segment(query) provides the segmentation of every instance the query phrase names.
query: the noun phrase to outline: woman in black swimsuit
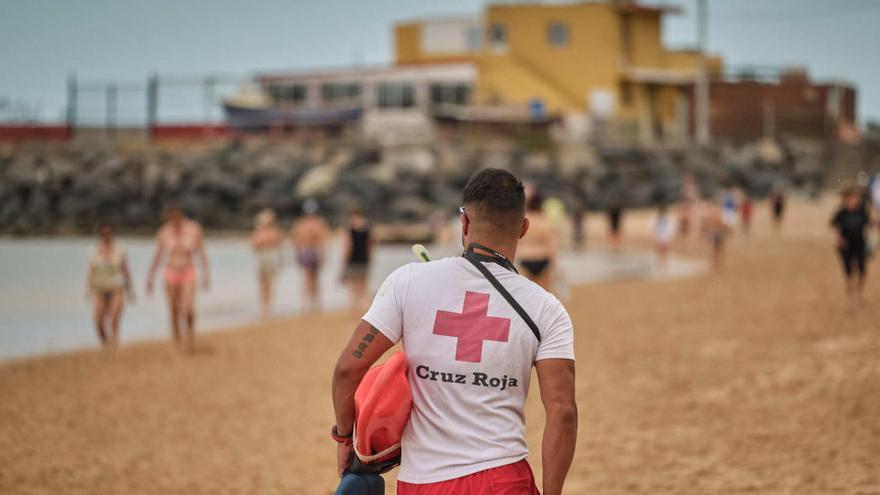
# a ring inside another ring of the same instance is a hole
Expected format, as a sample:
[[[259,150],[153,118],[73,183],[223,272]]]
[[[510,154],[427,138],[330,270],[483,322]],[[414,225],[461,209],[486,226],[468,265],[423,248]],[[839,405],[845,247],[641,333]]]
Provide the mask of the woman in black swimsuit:
[[[546,219],[541,210],[543,203],[543,199],[539,193],[534,192],[527,198],[526,207],[526,215],[529,221],[529,229],[525,236],[520,242],[517,253],[523,275],[548,290],[552,290],[552,270],[556,255],[556,245],[555,232],[550,222]]]
[[[842,206],[832,218],[831,225],[837,234],[837,245],[845,273],[847,294],[856,301],[861,300],[866,278],[866,231],[870,225],[870,217],[861,196],[860,190],[854,187],[847,189],[844,193]]]
[[[369,303],[367,295],[367,283],[372,251],[372,241],[370,224],[362,209],[356,207],[351,210],[349,218],[348,231],[344,238],[344,263],[345,267],[344,278],[348,282],[350,293],[350,304],[353,312],[360,312],[366,309]]]

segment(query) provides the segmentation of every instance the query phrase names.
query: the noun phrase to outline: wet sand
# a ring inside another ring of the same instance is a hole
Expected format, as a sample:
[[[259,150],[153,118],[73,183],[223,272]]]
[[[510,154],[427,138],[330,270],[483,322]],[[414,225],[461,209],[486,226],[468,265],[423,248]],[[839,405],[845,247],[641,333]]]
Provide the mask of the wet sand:
[[[769,225],[766,205],[758,204],[753,235],[732,239],[724,272],[674,280],[612,282],[574,288],[569,306],[575,323],[581,420],[578,446],[566,493],[880,493],[880,279],[869,280],[866,305],[856,308],[844,299],[838,265],[826,224],[835,203],[830,199],[816,204],[792,200],[785,230],[777,235]],[[276,320],[262,325],[205,335],[195,357],[177,356],[165,342],[125,346],[113,360],[92,351],[0,364],[0,493],[122,494],[219,493],[329,494],[335,485],[335,450],[327,435],[332,418],[328,387],[333,363],[356,320],[344,313]],[[527,411],[533,466],[540,477],[540,437],[544,419],[535,387]],[[645,245],[644,215],[630,218],[635,244]],[[598,249],[601,221],[595,217],[591,248]],[[695,256],[700,250],[694,242],[684,250]]]

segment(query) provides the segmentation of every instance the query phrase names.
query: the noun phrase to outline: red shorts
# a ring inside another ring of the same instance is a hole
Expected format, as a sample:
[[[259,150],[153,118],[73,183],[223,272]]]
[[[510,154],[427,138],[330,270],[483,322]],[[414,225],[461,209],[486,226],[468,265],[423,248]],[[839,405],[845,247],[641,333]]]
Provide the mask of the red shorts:
[[[458,478],[434,483],[422,484],[414,484],[398,481],[397,491],[398,495],[540,495],[535,483],[533,474],[528,462],[524,459],[515,463],[482,471]]]

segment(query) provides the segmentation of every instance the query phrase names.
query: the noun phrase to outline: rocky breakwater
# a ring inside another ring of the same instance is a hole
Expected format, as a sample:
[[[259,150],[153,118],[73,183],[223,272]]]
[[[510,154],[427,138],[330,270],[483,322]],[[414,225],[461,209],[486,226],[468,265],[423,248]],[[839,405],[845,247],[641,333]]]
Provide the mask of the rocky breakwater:
[[[164,206],[176,203],[210,230],[242,230],[250,227],[255,213],[266,207],[275,209],[284,222],[298,215],[305,198],[317,198],[326,217],[338,224],[351,206],[360,205],[379,223],[423,222],[433,211],[457,205],[460,188],[478,162],[467,168],[458,163],[458,155],[427,148],[396,148],[382,150],[364,143],[336,142],[306,143],[251,139],[240,141],[186,147],[152,146],[125,147],[98,143],[75,143],[30,145],[0,150],[0,233],[23,235],[92,233],[99,224],[108,223],[121,232],[146,233],[158,227]]]
[[[160,224],[162,208],[174,202],[210,230],[242,230],[250,228],[254,215],[265,206],[275,209],[284,223],[297,216],[306,197],[319,200],[323,214],[338,225],[352,205],[360,205],[378,223],[395,225],[424,224],[429,218],[441,222],[456,214],[461,189],[474,170],[490,166],[509,168],[532,182],[548,196],[559,196],[568,206],[602,208],[608,200],[606,192],[614,190],[628,206],[643,206],[678,198],[683,173],[694,173],[705,192],[736,185],[756,194],[766,193],[774,183],[797,183],[805,172],[794,154],[778,153],[769,160],[753,149],[672,151],[608,150],[561,151],[553,147],[533,149],[506,139],[457,140],[418,146],[377,147],[369,144],[342,140],[306,142],[263,139],[195,145],[119,145],[78,142],[19,146],[0,150],[0,233],[23,235],[92,233],[100,223],[108,223],[122,233],[148,233]]]

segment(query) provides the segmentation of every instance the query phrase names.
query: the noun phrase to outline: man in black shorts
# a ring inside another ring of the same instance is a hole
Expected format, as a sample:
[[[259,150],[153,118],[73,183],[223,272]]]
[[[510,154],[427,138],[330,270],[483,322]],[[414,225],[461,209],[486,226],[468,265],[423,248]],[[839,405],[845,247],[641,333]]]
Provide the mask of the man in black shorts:
[[[870,217],[857,188],[849,188],[844,192],[842,205],[832,219],[831,225],[837,234],[837,245],[843,264],[846,280],[846,289],[849,296],[856,300],[861,300],[865,282],[866,272],[867,245],[865,232],[870,224]]]

